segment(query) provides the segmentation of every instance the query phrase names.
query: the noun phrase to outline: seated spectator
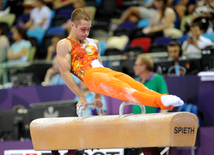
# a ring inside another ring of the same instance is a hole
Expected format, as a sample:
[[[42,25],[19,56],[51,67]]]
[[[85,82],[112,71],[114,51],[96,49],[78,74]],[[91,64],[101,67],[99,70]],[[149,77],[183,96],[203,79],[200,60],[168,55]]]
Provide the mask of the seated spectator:
[[[167,47],[168,55],[168,59],[175,60],[182,59],[186,59],[184,55],[183,57],[183,52],[181,48],[181,43],[177,41],[173,41],[169,42],[169,43]]]
[[[214,16],[214,1],[210,0],[198,0],[198,1],[194,9],[192,14],[190,16],[186,17],[186,32],[190,31],[189,30],[189,28],[192,23],[197,22],[201,23],[202,29],[204,33],[206,32],[209,27],[212,27],[213,30]]]
[[[137,76],[136,80],[144,84],[147,88],[162,94],[168,94],[168,91],[166,83],[163,77],[159,74],[157,74],[153,72],[154,63],[152,59],[148,56],[144,55],[138,55],[137,60],[136,58],[135,64],[133,68],[136,76]],[[158,108],[154,107],[145,106],[146,110],[146,113],[156,113]],[[141,111],[141,109],[139,105],[134,105],[133,108],[133,113],[140,113]],[[164,111],[160,111],[162,112],[166,112],[165,109]],[[160,110],[159,108],[158,110]]]
[[[49,28],[51,19],[51,10],[45,5],[44,0],[36,0],[35,5],[36,7],[31,11],[30,16],[30,20],[26,23],[23,25],[23,23],[19,23],[26,29],[30,29],[41,28],[45,30],[47,30]]]
[[[57,11],[61,9],[69,9],[73,8],[73,4],[74,0],[44,0],[47,5],[51,8]]]
[[[173,0],[172,4],[170,5],[176,13],[179,18],[182,19],[185,15],[190,4],[191,4],[191,0]]]
[[[182,71],[185,70],[186,72],[186,69],[179,65],[179,60],[183,60],[187,58],[181,54],[183,54],[183,51],[182,51],[180,42],[176,41],[172,41],[170,42],[169,43],[167,47],[168,53],[169,58],[168,56],[169,61],[170,60],[174,60],[174,66],[171,66],[168,70],[168,75],[172,76],[172,75],[176,76],[180,76]]]
[[[28,52],[30,52],[32,46],[30,41],[29,41],[25,30],[22,28],[15,26],[11,29],[12,33],[12,37],[15,42],[11,45],[10,49],[7,55],[8,62],[10,63],[27,62],[28,60]]]
[[[95,94],[89,90],[85,83],[82,81],[80,81],[80,89],[81,91],[84,95],[87,101],[87,103],[92,103],[94,99]],[[95,115],[99,114],[99,109],[94,109],[94,111],[91,107],[87,107],[83,113],[82,112],[83,116],[86,116]],[[106,101],[104,96],[102,96],[102,101],[103,105],[102,108],[104,112],[104,114],[105,114],[107,110]],[[74,99],[74,100],[79,101],[79,97],[78,99],[77,95]]]
[[[154,0],[152,0],[151,4],[150,4],[146,6],[145,5],[143,6],[132,6],[128,8],[128,9],[124,11],[120,19],[118,20],[122,23],[126,21],[138,22],[139,20],[144,19],[151,18],[151,15],[154,13],[155,9]]]
[[[56,55],[53,60],[53,64],[52,67],[47,70],[44,80],[44,82],[42,82],[43,87],[44,86],[55,85],[65,85],[65,83],[61,76],[60,72],[59,71],[56,59]],[[71,74],[78,85],[79,81],[79,80],[75,75]]]
[[[211,40],[202,36],[202,32],[203,33],[201,29],[201,25],[198,23],[193,23],[190,27],[190,35],[187,40],[183,42],[182,46],[182,50],[185,52],[189,52],[188,53],[200,51],[200,50],[206,48],[204,47],[211,46],[213,44]]]
[[[120,19],[120,21],[121,23],[126,21],[130,21],[137,22],[142,19],[152,18],[151,17],[151,16],[155,11],[156,9],[155,0],[151,0],[149,5],[139,6],[132,6],[125,10]],[[167,6],[172,8],[175,12],[179,18],[181,18],[185,15],[186,11],[186,7],[189,1],[187,0],[167,0]],[[145,1],[144,4],[148,2],[146,1]]]
[[[191,15],[197,6],[199,1],[203,1],[201,0],[191,0],[189,1],[193,1],[193,2],[189,4],[187,12],[188,15]]]
[[[47,48],[47,52],[46,61],[48,61],[53,60],[53,59],[56,55],[56,46],[58,42],[58,41],[62,39],[62,36],[60,35],[55,35],[51,40],[51,45]]]
[[[24,0],[22,4],[22,5],[24,8],[23,14],[30,14],[30,13],[35,6],[34,7],[35,3],[36,0]]]
[[[7,54],[9,50],[10,45],[8,37],[6,36],[3,28],[3,26],[0,22],[0,63],[6,61],[7,59]]]
[[[157,37],[164,36],[166,33],[168,37],[169,36],[175,32],[173,31],[180,31],[174,28],[175,25],[174,24],[176,16],[175,12],[170,7],[166,7],[168,6],[167,0],[155,0],[154,3],[157,9],[152,15],[150,19],[150,25],[142,30],[141,34],[137,34],[138,37],[150,37],[152,40]]]

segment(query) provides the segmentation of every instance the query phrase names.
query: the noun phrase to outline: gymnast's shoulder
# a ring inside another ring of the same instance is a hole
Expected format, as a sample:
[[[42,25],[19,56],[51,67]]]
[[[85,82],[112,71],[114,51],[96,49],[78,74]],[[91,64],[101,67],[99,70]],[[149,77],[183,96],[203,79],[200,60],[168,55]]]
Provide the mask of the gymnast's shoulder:
[[[63,49],[67,51],[67,50],[71,51],[72,49],[72,47],[70,41],[68,39],[64,38],[65,39],[61,39],[57,44],[57,50],[63,50]]]

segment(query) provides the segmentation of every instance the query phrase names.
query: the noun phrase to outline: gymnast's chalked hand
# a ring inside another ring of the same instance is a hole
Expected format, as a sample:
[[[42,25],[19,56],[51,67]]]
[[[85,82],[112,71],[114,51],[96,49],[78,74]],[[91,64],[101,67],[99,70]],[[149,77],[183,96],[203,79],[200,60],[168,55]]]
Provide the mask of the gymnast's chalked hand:
[[[95,99],[91,102],[94,104],[94,108],[98,109],[102,109],[103,104],[101,100],[99,99]],[[93,108],[93,107],[92,106],[92,108]]]
[[[85,97],[81,97],[80,99],[79,97],[79,101],[76,106],[77,107],[76,110],[77,115],[78,113],[78,107],[81,107],[79,106],[84,105],[83,111],[87,108],[88,104],[87,106],[87,101]]]

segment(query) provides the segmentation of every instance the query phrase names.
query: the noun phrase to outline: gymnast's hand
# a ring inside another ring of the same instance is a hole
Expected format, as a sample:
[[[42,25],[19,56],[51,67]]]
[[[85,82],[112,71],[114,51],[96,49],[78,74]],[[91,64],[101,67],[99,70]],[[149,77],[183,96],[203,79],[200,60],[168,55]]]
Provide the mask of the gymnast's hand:
[[[88,105],[87,106],[87,101],[85,97],[83,97],[85,96],[81,97],[80,96],[79,101],[76,106],[77,107],[76,111],[77,109],[76,113],[77,112],[78,115],[78,108],[82,105],[84,105],[83,111],[84,110],[86,109]]]
[[[94,108],[98,109],[102,109],[103,104],[101,100],[99,99],[95,99],[91,102],[94,104]],[[93,108],[93,107],[92,106],[92,108]]]

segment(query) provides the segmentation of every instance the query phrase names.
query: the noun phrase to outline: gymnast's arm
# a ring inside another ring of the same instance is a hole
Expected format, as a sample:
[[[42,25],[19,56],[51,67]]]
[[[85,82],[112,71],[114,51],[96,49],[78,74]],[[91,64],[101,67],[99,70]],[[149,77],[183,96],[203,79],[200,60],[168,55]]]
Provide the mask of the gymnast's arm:
[[[71,67],[71,46],[69,41],[65,39],[61,40],[60,40],[57,45],[57,62],[59,69],[61,73],[61,75],[66,84],[69,88],[79,99],[79,101],[77,105],[75,106],[81,106],[79,105],[84,104],[84,110],[87,106],[87,102],[85,97],[80,90],[77,84],[74,79],[70,73]]]

